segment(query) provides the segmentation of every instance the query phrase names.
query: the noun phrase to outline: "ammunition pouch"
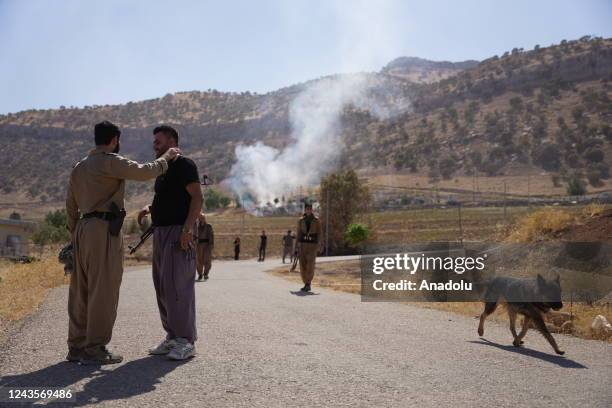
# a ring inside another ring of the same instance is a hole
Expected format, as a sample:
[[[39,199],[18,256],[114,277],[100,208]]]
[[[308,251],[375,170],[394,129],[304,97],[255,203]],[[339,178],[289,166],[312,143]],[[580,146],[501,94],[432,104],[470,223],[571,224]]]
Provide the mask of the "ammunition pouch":
[[[110,212],[102,212],[96,211],[84,214],[82,218],[97,218],[109,222],[109,233],[113,236],[118,236],[121,230],[126,214],[125,209],[121,209],[112,201],[110,208]]]
[[[120,232],[125,219],[126,213],[125,209],[121,209],[113,202],[111,202],[110,211],[113,215],[109,221],[109,233],[113,236],[118,236]]]
[[[301,236],[299,242],[302,243],[318,243],[318,234],[305,234]]]

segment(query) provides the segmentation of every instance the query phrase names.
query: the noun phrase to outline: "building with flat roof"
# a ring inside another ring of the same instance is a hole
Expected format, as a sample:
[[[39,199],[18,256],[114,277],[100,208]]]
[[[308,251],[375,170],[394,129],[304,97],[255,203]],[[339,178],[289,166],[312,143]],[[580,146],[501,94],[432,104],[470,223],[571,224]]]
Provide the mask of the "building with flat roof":
[[[0,219],[0,257],[12,257],[24,255],[28,255],[29,249],[28,240],[36,228],[36,223],[30,221],[26,221],[18,219]]]

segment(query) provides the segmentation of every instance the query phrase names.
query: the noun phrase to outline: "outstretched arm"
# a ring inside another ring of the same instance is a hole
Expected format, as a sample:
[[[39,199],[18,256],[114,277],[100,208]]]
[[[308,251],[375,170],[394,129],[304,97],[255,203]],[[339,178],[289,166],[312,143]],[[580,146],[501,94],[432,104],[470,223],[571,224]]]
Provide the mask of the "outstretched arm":
[[[118,155],[114,154],[110,165],[110,172],[114,177],[129,180],[145,181],[156,177],[166,172],[168,168],[168,162],[173,160],[180,152],[180,150],[176,148],[170,148],[160,157],[152,162],[142,164]]]

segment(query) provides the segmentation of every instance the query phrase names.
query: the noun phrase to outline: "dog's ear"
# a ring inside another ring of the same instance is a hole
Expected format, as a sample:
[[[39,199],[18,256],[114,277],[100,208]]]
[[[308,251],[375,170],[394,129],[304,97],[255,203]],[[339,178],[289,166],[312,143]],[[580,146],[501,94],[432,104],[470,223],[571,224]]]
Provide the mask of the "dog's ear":
[[[538,286],[544,286],[546,283],[545,279],[538,273],[537,276],[537,282]]]

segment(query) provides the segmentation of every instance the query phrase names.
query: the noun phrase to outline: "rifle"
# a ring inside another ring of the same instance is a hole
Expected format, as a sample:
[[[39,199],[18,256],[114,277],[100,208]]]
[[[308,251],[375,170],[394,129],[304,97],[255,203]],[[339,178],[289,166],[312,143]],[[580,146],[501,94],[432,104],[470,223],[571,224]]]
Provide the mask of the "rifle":
[[[134,245],[128,245],[130,255],[135,253],[139,248],[153,233],[155,227],[156,226],[152,225],[140,236],[140,238],[139,242]]]
[[[299,247],[296,242],[296,245],[294,253],[293,261],[289,271],[292,272],[294,272],[297,267],[299,255]]]

